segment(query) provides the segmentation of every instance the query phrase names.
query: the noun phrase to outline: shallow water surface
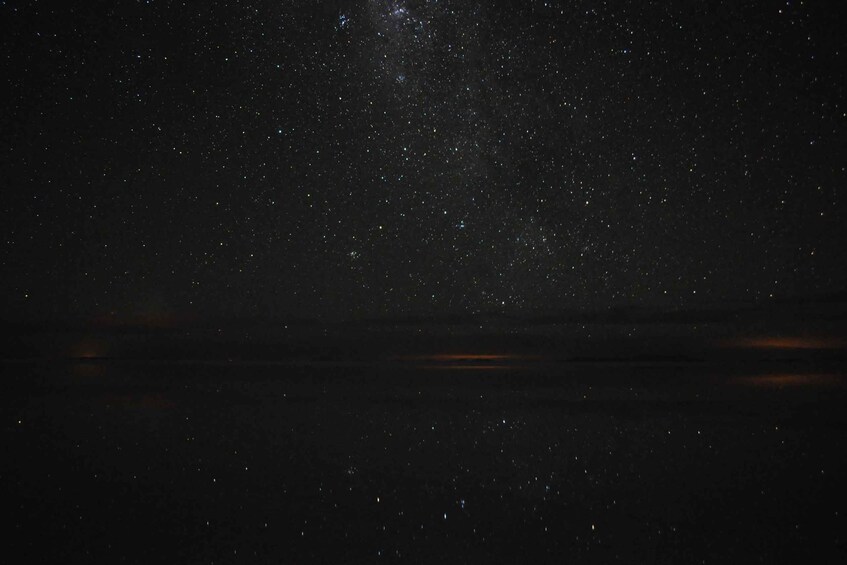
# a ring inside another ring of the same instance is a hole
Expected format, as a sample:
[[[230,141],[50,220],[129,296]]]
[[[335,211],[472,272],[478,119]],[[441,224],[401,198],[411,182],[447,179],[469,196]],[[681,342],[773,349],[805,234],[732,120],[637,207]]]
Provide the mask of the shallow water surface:
[[[709,562],[842,562],[847,555],[844,497],[847,379],[837,370],[776,362],[727,368],[683,363],[565,363],[541,359],[450,354],[354,364],[170,363],[102,361],[4,364],[2,484],[13,521],[12,544],[25,561],[237,563],[505,562]]]

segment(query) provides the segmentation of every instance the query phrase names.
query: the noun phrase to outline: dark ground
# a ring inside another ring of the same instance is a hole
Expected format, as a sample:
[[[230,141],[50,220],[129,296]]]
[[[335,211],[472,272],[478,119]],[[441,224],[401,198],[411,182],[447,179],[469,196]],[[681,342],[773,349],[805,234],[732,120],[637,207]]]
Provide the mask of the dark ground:
[[[847,456],[847,382],[842,355],[803,351],[744,354],[713,351],[688,359],[661,357],[566,359],[552,351],[512,359],[398,358],[368,354],[370,361],[325,355],[323,360],[288,357],[254,362],[211,356],[208,360],[57,359],[8,360],[2,364],[2,488],[8,517],[6,550],[20,562],[175,563],[371,563],[393,560],[414,563],[751,563],[842,563],[847,561],[847,500],[843,495]]]

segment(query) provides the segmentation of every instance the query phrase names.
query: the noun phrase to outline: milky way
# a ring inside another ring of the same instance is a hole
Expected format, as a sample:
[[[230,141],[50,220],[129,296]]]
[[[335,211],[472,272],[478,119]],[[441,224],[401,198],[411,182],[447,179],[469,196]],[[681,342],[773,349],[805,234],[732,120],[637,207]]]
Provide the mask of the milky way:
[[[501,311],[523,312],[632,306],[676,308],[826,294],[845,288],[844,166],[845,128],[843,16],[816,5],[798,3],[544,2],[477,2],[371,0],[350,2],[122,3],[104,7],[8,2],[1,5],[4,91],[2,142],[3,305],[10,316],[131,316],[150,312],[202,316],[347,317]]]

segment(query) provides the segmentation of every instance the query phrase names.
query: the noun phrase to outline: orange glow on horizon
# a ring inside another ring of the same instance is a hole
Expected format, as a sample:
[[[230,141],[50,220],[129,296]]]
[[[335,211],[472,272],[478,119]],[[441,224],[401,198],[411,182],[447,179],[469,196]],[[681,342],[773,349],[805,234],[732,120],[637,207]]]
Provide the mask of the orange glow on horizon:
[[[68,356],[72,358],[83,360],[95,360],[107,356],[109,349],[108,344],[102,340],[95,338],[85,338],[73,344],[68,351]]]
[[[427,355],[400,357],[403,360],[431,361],[438,362],[478,361],[500,361],[525,358],[520,356],[505,354],[434,354],[432,355]]]
[[[731,347],[749,348],[756,349],[803,349],[807,350],[840,349],[847,348],[847,341],[842,339],[830,338],[800,337],[755,337],[753,338],[742,338],[728,343],[727,345]]]
[[[457,370],[499,370],[497,371],[520,369],[520,366],[510,365],[484,364],[442,364],[440,365],[421,365],[416,368],[430,370],[446,370],[450,371]]]
[[[476,371],[495,370],[499,371],[523,368],[513,363],[517,361],[530,361],[538,358],[532,356],[509,354],[470,353],[439,353],[435,354],[400,356],[392,358],[397,361],[415,363],[416,369],[437,370],[455,370]]]
[[[776,374],[760,375],[738,378],[737,382],[744,385],[759,387],[775,387],[780,388],[786,386],[823,385],[843,385],[845,381],[834,374],[795,374],[787,373],[785,374]]]

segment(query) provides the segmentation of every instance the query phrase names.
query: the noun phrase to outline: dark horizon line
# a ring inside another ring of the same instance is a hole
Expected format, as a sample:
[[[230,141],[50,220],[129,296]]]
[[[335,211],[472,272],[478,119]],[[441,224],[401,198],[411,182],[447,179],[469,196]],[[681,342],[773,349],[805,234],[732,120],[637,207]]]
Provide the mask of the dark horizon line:
[[[421,327],[427,326],[442,327],[482,324],[490,326],[498,323],[516,326],[535,326],[582,323],[618,324],[625,323],[641,324],[662,323],[709,323],[732,322],[737,316],[762,315],[778,315],[781,308],[794,306],[841,305],[843,309],[828,310],[822,319],[837,320],[847,319],[847,290],[812,296],[771,298],[754,301],[728,301],[693,307],[653,307],[638,305],[611,305],[606,308],[583,309],[575,308],[562,308],[546,314],[535,308],[522,313],[507,309],[467,311],[458,310],[441,314],[414,313],[380,316],[349,316],[338,318],[327,316],[306,317],[298,316],[287,317],[263,316],[222,316],[175,315],[170,313],[136,314],[124,316],[102,315],[91,318],[76,315],[26,318],[0,318],[0,328],[8,330],[134,330],[195,330],[266,326],[273,326],[277,329],[314,328]]]

